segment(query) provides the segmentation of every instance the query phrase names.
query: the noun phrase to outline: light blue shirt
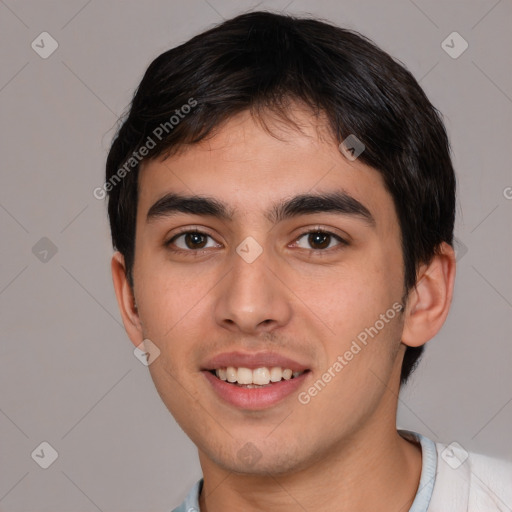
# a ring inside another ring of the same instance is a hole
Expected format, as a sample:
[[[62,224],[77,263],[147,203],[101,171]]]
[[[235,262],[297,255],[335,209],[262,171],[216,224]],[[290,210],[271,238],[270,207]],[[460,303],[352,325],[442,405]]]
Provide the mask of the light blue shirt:
[[[411,431],[399,430],[401,436],[410,440],[419,442],[422,450],[422,467],[420,480],[418,490],[409,512],[427,512],[432,495],[436,477],[437,463],[437,452],[435,443],[428,438],[420,434]],[[200,479],[190,490],[187,496],[180,506],[174,509],[172,512],[200,512],[199,503],[199,498],[203,484],[203,479]]]

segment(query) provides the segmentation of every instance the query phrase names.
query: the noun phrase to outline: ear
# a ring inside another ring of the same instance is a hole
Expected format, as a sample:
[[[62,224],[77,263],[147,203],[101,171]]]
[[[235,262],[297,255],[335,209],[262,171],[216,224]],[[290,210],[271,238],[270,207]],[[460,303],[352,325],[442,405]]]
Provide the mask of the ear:
[[[456,261],[453,247],[443,242],[429,265],[423,265],[419,270],[416,286],[409,293],[405,313],[404,327],[401,342],[408,346],[415,347],[421,346],[435,336],[441,328],[445,321],[451,304],[455,277]]]
[[[144,338],[141,323],[134,296],[126,275],[126,269],[123,255],[118,251],[114,253],[111,262],[111,268],[114,287],[118,304],[126,332],[134,345],[137,346],[141,344]]]

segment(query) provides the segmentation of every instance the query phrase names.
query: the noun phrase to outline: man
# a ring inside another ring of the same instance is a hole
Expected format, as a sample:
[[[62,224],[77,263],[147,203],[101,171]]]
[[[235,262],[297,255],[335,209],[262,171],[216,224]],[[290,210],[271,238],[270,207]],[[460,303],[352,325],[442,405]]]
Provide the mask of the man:
[[[204,476],[175,511],[283,511],[287,510],[474,511],[509,510],[512,505],[512,465],[435,443],[422,435],[395,429],[398,391],[414,368],[425,343],[438,332],[448,315],[455,277],[453,241],[455,180],[446,133],[439,115],[410,73],[365,37],[317,20],[257,12],[236,17],[159,56],[148,68],[108,156],[105,190],[109,193],[109,214],[115,253],[111,262],[114,284],[125,327],[132,342],[145,351],[153,381],[165,405],[197,447]]]

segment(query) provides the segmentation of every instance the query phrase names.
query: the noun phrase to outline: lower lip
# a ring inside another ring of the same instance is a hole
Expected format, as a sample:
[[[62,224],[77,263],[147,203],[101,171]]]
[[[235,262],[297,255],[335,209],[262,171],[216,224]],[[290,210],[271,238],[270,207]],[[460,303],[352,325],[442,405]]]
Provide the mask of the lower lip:
[[[261,388],[246,388],[231,384],[218,378],[208,371],[202,372],[210,383],[217,394],[225,401],[237,407],[250,410],[260,410],[274,405],[293,393],[303,384],[307,376],[311,372],[306,372],[299,376],[288,380],[283,380]]]

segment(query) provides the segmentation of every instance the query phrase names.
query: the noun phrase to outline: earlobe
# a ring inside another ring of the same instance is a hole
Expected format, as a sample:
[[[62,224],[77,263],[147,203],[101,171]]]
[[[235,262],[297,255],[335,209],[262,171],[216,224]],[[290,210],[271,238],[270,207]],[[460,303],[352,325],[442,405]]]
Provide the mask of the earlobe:
[[[123,255],[118,250],[112,257],[111,264],[112,278],[118,304],[125,329],[133,344],[138,347],[143,340],[142,325],[140,321],[138,310],[132,290],[126,275],[126,269]]]
[[[436,255],[428,265],[424,265],[419,269],[417,284],[409,293],[405,314],[404,327],[402,337],[402,341],[405,345],[415,347],[423,345],[437,334],[446,320],[452,299],[455,276],[455,254],[452,246],[446,243],[442,243]]]

